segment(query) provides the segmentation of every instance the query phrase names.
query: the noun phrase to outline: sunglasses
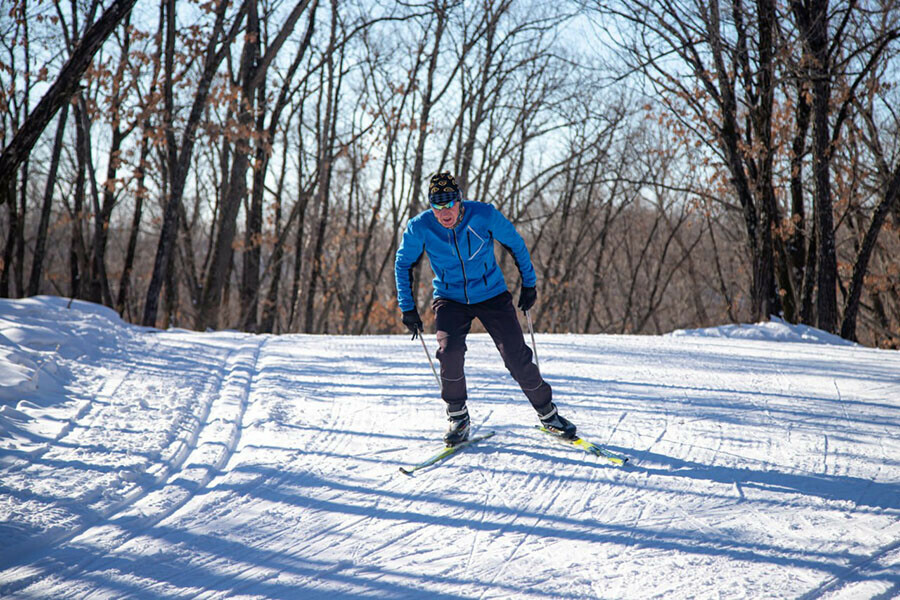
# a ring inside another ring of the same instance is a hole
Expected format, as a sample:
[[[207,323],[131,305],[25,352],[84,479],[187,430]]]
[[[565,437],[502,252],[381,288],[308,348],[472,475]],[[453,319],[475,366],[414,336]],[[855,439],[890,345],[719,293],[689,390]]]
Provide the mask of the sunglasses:
[[[451,208],[460,200],[459,192],[453,191],[455,192],[448,192],[433,195],[430,203],[433,208],[440,210]]]
[[[456,203],[456,201],[450,201],[442,203],[431,203],[432,208],[439,210],[442,210],[452,208]]]

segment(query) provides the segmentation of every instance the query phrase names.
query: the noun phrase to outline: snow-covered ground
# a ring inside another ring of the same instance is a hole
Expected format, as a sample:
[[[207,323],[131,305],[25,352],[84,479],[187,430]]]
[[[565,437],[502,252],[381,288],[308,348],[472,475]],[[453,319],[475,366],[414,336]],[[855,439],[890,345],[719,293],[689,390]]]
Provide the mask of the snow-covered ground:
[[[817,331],[776,322],[650,337],[537,334],[539,362],[561,408],[586,437],[632,458],[620,469],[534,431],[534,415],[485,335],[470,336],[467,371],[472,415],[479,428],[498,435],[410,478],[397,470],[438,450],[445,423],[434,379],[420,345],[407,337],[263,336],[147,329],[125,324],[111,311],[89,304],[43,297],[0,303],[0,596],[20,598],[602,598],[891,598],[900,596],[900,354],[850,345]]]

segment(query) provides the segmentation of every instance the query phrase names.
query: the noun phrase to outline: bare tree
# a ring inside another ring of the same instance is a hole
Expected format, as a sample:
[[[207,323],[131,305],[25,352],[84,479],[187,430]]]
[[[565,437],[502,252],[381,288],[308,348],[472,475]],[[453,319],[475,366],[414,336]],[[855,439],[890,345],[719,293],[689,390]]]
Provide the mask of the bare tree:
[[[203,65],[194,95],[190,112],[184,126],[181,143],[177,142],[175,132],[175,113],[173,84],[175,76],[175,41],[176,37],[175,14],[175,0],[161,0],[165,3],[166,31],[166,45],[164,55],[164,76],[165,118],[164,122],[169,188],[151,279],[147,292],[142,323],[146,325],[155,325],[158,308],[159,294],[166,279],[178,228],[178,217],[200,120],[205,108],[213,78],[236,36],[251,1],[245,0],[234,17],[230,28],[226,31],[227,2],[219,2],[215,8],[214,23],[202,56]]]
[[[235,148],[228,181],[229,185],[219,214],[217,232],[212,257],[203,288],[202,297],[194,325],[201,329],[216,324],[219,304],[225,284],[225,276],[232,257],[232,243],[235,236],[237,215],[247,190],[246,176],[250,166],[251,147],[249,132],[253,131],[253,110],[258,98],[258,92],[266,78],[269,66],[280,51],[299,18],[309,5],[310,0],[299,0],[285,21],[276,37],[263,53],[260,46],[260,30],[256,2],[248,2],[248,29],[241,57],[239,74],[240,90],[237,112],[237,122],[240,133]]]
[[[54,82],[20,128],[16,135],[0,154],[0,205],[11,199],[9,184],[13,177],[17,168],[27,157],[39,137],[62,105],[70,99],[77,89],[82,75],[103,43],[132,9],[137,0],[115,0],[99,19],[90,26],[78,42],[71,56],[62,69]]]
[[[771,0],[758,0],[752,5],[732,0],[727,20],[720,12],[721,3],[702,3],[692,7],[661,1],[592,4],[603,14],[629,24],[627,43],[620,47],[634,69],[656,88],[674,126],[690,144],[697,140],[707,145],[727,171],[727,179],[743,213],[750,258],[753,265],[752,301],[754,318],[784,311],[789,319],[815,320],[820,328],[835,332],[838,318],[836,292],[838,283],[832,179],[832,158],[839,145],[856,91],[866,82],[897,36],[896,27],[879,25],[883,9],[870,11],[853,3],[836,11],[836,24],[827,1],[789,2],[790,13],[779,12],[779,5]],[[791,216],[786,222],[776,198],[778,164],[790,164]],[[815,230],[805,229],[804,154],[810,148]],[[790,134],[778,133],[789,129],[774,117],[793,94],[796,106]],[[839,85],[842,96],[836,103],[832,93]],[[812,144],[806,144],[807,129],[812,127]],[[813,289],[816,297],[814,316],[811,301]],[[792,139],[789,153],[783,139]]]

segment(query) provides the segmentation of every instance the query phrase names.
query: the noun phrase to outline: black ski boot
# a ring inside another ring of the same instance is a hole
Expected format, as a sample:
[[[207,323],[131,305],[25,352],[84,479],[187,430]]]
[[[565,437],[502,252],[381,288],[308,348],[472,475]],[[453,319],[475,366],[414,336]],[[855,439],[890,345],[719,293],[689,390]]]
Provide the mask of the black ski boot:
[[[576,426],[565,418],[560,416],[556,407],[552,402],[538,413],[539,418],[544,428],[545,428],[554,434],[566,439],[574,439],[576,436]]]
[[[448,431],[444,436],[444,441],[447,446],[455,446],[467,440],[470,432],[470,419],[467,409],[464,405],[460,410],[452,411],[448,409],[449,427]]]

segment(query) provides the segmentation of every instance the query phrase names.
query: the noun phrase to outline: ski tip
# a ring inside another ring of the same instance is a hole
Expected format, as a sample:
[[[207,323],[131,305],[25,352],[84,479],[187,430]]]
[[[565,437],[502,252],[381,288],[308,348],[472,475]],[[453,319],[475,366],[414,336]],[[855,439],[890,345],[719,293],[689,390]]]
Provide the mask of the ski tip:
[[[413,472],[412,470],[408,470],[403,467],[399,467],[399,471],[405,475],[411,477],[413,476]]]
[[[628,457],[615,455],[605,452],[601,450],[592,450],[592,454],[600,458],[604,459],[613,465],[613,466],[620,467],[624,466],[628,461]]]

